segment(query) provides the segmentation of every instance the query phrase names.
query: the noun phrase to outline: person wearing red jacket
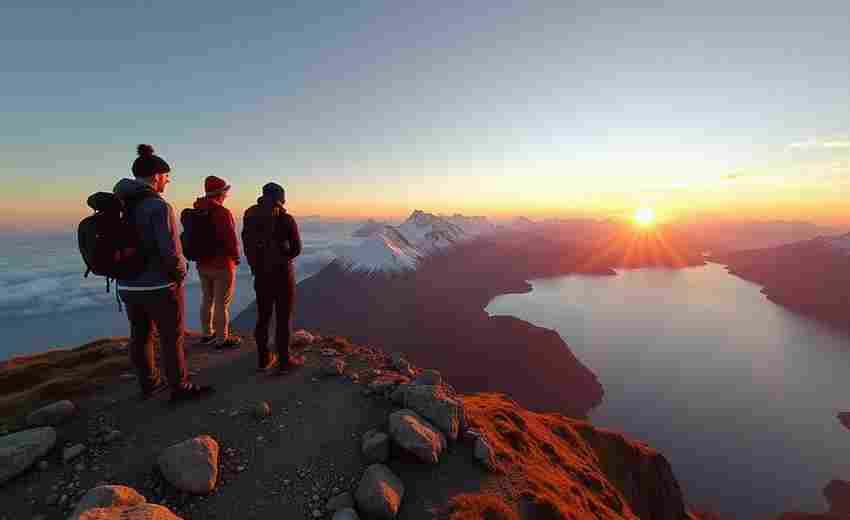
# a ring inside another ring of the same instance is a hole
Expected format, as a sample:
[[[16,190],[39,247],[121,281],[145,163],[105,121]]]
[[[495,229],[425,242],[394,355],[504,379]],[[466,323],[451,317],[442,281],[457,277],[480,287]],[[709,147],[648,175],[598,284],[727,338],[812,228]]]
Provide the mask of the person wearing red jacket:
[[[198,269],[202,290],[200,317],[204,335],[201,344],[213,344],[217,349],[238,348],[241,343],[241,339],[228,335],[229,313],[228,308],[234,294],[236,266],[240,263],[240,254],[234,218],[230,210],[223,205],[231,187],[225,180],[215,176],[209,176],[204,180],[205,196],[197,199],[193,206],[197,209],[208,209],[210,213],[216,236],[215,255],[198,261]]]

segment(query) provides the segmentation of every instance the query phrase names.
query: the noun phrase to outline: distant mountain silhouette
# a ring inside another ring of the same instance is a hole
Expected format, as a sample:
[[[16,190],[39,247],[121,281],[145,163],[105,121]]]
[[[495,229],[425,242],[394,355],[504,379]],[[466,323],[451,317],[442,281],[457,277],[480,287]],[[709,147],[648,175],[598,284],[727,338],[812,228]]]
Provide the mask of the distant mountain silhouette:
[[[770,300],[802,313],[836,325],[846,329],[850,328],[850,261],[850,234],[836,236],[822,237],[776,247],[733,252],[712,256],[714,260],[726,264],[730,273],[764,286],[762,291]]]

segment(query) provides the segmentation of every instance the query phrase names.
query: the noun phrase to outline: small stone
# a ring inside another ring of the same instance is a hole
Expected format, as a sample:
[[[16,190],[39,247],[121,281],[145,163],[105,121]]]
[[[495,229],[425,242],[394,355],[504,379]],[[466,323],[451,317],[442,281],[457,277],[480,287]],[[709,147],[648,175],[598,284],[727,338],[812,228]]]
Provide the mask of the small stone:
[[[45,502],[47,505],[52,506],[57,504],[59,500],[59,495],[55,493],[51,493],[53,494],[48,495]]]
[[[103,440],[105,443],[109,443],[114,442],[120,439],[123,435],[121,431],[117,430],[111,430],[104,436]]]
[[[85,471],[86,467],[84,463],[79,463],[74,466],[74,470],[78,472],[82,472]]]
[[[44,460],[38,462],[38,469],[42,471],[44,471],[48,469],[49,468],[49,464],[48,461]]]
[[[356,512],[353,508],[344,508],[336,511],[331,520],[360,520]]]
[[[81,444],[77,444],[67,448],[63,452],[63,461],[67,463],[82,454],[86,451],[86,446]]]
[[[320,510],[316,509],[312,512],[313,519],[314,518],[320,518],[324,515],[323,514]]]

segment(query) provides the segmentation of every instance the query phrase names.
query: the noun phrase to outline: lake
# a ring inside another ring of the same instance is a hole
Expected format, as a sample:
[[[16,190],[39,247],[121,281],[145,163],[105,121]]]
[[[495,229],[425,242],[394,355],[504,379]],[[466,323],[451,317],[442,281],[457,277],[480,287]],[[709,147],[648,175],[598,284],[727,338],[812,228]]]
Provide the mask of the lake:
[[[531,293],[497,296],[485,309],[492,315],[511,315],[558,332],[578,358],[597,374],[606,392],[604,402],[590,414],[593,424],[621,431],[662,451],[671,463],[690,506],[707,507],[727,518],[772,518],[779,512],[795,510],[824,511],[828,507],[821,491],[830,479],[850,480],[850,433],[836,420],[836,412],[850,408],[850,336],[773,304],[761,294],[759,286],[728,274],[720,264],[676,270],[654,269],[624,270],[616,276],[569,276],[533,280]]]

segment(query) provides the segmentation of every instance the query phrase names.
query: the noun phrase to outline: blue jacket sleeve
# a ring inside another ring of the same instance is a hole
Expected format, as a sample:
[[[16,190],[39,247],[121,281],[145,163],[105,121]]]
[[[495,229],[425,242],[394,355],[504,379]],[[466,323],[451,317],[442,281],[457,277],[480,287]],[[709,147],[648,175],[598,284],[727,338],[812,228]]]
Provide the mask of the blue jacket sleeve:
[[[154,234],[158,254],[161,260],[164,272],[169,279],[179,283],[183,281],[187,274],[187,264],[182,252],[177,219],[172,207],[167,202],[163,201],[151,216],[151,224]]]

